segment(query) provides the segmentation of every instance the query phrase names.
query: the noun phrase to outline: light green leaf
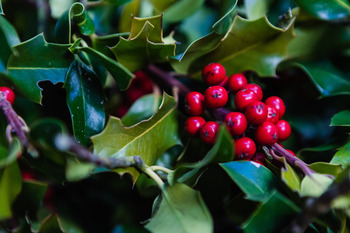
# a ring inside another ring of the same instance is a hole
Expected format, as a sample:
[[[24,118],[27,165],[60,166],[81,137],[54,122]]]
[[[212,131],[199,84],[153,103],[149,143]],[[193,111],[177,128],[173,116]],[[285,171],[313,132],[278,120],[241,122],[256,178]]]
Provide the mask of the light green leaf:
[[[277,28],[270,24],[265,16],[257,20],[251,21],[236,16],[228,32],[224,35],[220,35],[213,33],[194,42],[186,51],[179,61],[173,61],[172,66],[178,73],[189,74],[196,77],[200,76],[201,71],[206,64],[213,62],[221,63],[225,68],[228,74],[238,73],[247,70],[251,70],[255,71],[261,76],[274,76],[276,67],[281,61],[287,57],[287,46],[294,36],[293,29],[294,19],[286,29]]]
[[[16,87],[16,90],[22,94],[26,98],[37,103],[41,103],[42,96],[41,93],[41,89],[38,85],[39,82],[48,80],[55,84],[59,82],[64,82],[66,73],[73,58],[72,54],[68,51],[69,45],[63,45],[48,43],[45,40],[43,34],[40,34],[35,37],[12,48],[16,51],[11,56],[8,62],[8,72],[11,80]]]
[[[167,187],[160,203],[159,208],[151,220],[145,227],[153,233],[165,233],[163,232],[172,233],[190,233],[194,232],[209,233],[213,232],[213,221],[209,211],[206,206],[199,192],[190,188],[184,184],[176,183],[175,185]]]
[[[299,177],[293,168],[286,162],[285,163],[286,168],[282,168],[281,171],[281,176],[282,180],[290,189],[299,193],[300,193],[301,189],[301,182]]]
[[[64,86],[67,95],[66,99],[71,115],[74,135],[78,142],[88,147],[91,143],[89,137],[90,137],[102,131],[105,123],[104,101],[104,96],[102,87],[95,73],[86,65],[80,61],[75,60],[72,63],[68,71]]]
[[[51,12],[51,16],[56,19],[60,17],[66,10],[70,8],[70,7],[74,2],[74,0],[49,0],[49,3]]]
[[[4,169],[0,170],[0,221],[12,217],[12,212],[11,207],[17,196],[20,193],[22,185],[22,180],[20,170],[18,166],[17,162],[13,162],[6,167]]]
[[[331,120],[331,126],[350,126],[350,110],[344,110],[334,115]]]
[[[254,162],[248,161],[235,161],[231,162],[225,163],[220,164],[230,177],[240,188],[246,195],[247,199],[255,201],[263,202],[269,199],[278,186],[278,181],[274,174],[264,166]]]
[[[329,177],[327,175],[315,173],[311,175],[313,176],[305,176],[301,184],[301,196],[306,197],[304,196],[315,197],[319,197],[323,192],[327,190],[328,187],[332,184],[333,180]]]
[[[173,23],[178,22],[190,16],[194,13],[200,8],[202,7],[205,1],[203,0],[179,0],[177,1],[176,1],[164,11],[164,22],[169,23]]]
[[[342,165],[343,168],[347,167],[350,163],[350,142],[348,142],[338,150],[330,162],[332,164],[338,164]]]
[[[91,163],[79,161],[78,159],[72,158],[67,158],[65,173],[66,179],[71,182],[78,181],[89,176],[94,167],[95,166]]]
[[[309,165],[307,166],[316,172],[322,174],[328,174],[334,176],[335,178],[344,170],[341,165],[337,164],[333,164],[324,162],[316,162]]]
[[[162,12],[164,11],[170,6],[176,2],[176,0],[150,0],[150,1],[156,9]]]
[[[176,103],[174,98],[164,93],[162,102],[160,107],[156,114],[148,120],[143,121],[131,127],[127,127],[123,126],[119,118],[111,117],[110,118],[105,129],[99,134],[92,137],[92,141],[94,145],[94,153],[100,156],[119,157],[139,155],[147,165],[153,165],[158,158],[169,148],[179,143],[178,132],[178,126],[176,116]],[[118,169],[115,171],[121,174],[127,172],[133,175],[134,181],[138,178],[139,172],[132,168],[126,169]]]
[[[260,18],[266,15],[269,9],[269,6],[271,2],[271,0],[262,1],[256,0],[244,0],[244,5],[246,14],[248,19],[253,20]]]

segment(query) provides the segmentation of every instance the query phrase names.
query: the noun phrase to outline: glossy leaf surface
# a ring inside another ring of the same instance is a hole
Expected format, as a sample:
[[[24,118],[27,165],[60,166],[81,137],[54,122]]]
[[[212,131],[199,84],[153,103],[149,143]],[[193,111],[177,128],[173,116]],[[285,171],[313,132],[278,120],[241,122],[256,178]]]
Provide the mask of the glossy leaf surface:
[[[205,1],[203,0],[178,0],[180,1],[175,1],[174,4],[173,4],[164,11],[164,21],[167,23],[172,23],[180,21],[188,17],[194,13],[200,8],[201,8]]]
[[[332,159],[330,163],[333,164],[340,164],[344,167],[347,167],[350,163],[350,142],[348,142],[337,151]]]
[[[212,26],[213,31],[214,31],[218,34],[225,34],[230,29],[231,25],[235,18],[237,11],[236,13],[237,0],[229,0],[225,1],[222,1],[223,3],[221,7],[225,10],[221,10],[225,12],[221,18]]]
[[[331,122],[331,126],[350,126],[350,112],[349,110],[345,110],[338,113],[333,116]]]

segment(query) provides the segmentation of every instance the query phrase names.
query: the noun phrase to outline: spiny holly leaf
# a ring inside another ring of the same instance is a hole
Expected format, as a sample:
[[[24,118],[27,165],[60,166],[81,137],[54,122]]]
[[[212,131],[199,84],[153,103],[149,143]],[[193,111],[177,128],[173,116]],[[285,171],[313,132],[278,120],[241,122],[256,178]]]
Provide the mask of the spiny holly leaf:
[[[327,190],[328,187],[332,184],[333,180],[329,177],[327,175],[316,173],[315,173],[311,175],[313,176],[305,176],[301,183],[301,196],[306,197],[304,196],[315,197],[319,197],[323,192]]]
[[[115,57],[113,53],[111,52],[110,47],[112,47],[116,45],[119,41],[120,37],[122,37],[127,38],[129,35],[129,33],[115,33],[117,34],[113,34],[104,36],[99,36],[95,35],[95,34],[91,36],[92,46],[94,49],[102,53],[108,57],[110,58],[114,58]]]
[[[89,137],[102,131],[105,123],[105,117],[103,96],[104,98],[102,87],[95,73],[86,65],[80,61],[75,60],[72,63],[67,73],[67,77],[64,85],[67,95],[67,104],[71,113],[74,135],[78,142],[88,147],[91,143]]]
[[[16,90],[20,92],[23,96],[36,103],[41,103],[42,96],[41,93],[41,89],[38,85],[39,82],[47,80],[55,84],[59,82],[64,82],[66,73],[73,59],[73,56],[68,49],[71,45],[63,45],[48,43],[45,40],[43,34],[40,34],[35,37],[12,48],[16,51],[11,56],[8,62],[8,67],[7,67],[10,79],[16,87]]]
[[[238,73],[247,70],[251,70],[255,71],[261,76],[274,76],[276,67],[287,55],[287,46],[294,36],[293,30],[294,19],[286,29],[277,28],[270,24],[265,16],[257,20],[251,21],[236,16],[227,33],[223,35],[212,33],[207,36],[196,41],[189,47],[179,61],[173,61],[172,66],[177,72],[194,76],[199,77],[201,71],[205,65],[214,62],[221,63],[225,68],[228,74]]]
[[[331,126],[350,126],[350,111],[348,110],[344,110],[334,115],[331,120]]]
[[[194,13],[200,8],[201,8],[205,1],[203,0],[179,0],[181,1],[176,1],[169,7],[164,11],[164,21],[167,23],[171,23],[178,22],[188,17]]]
[[[111,117],[110,118],[105,129],[99,134],[91,138],[94,145],[94,153],[100,156],[119,157],[139,155],[147,165],[153,165],[156,160],[168,149],[174,145],[179,144],[179,140],[177,132],[178,128],[176,116],[176,103],[174,98],[164,93],[162,103],[156,114],[148,120],[143,121],[131,127],[127,127],[123,126],[119,118]],[[115,170],[122,174],[126,172],[132,174],[135,182],[140,173],[132,168]]]
[[[226,128],[222,126],[220,128],[216,143],[213,147],[206,155],[202,160],[196,163],[192,163],[182,164],[176,168],[174,172],[168,176],[169,183],[172,184],[176,182],[176,181],[187,184],[193,187],[197,182],[199,178],[206,168],[210,163],[221,162],[225,162],[232,161],[234,157],[234,146],[232,142],[232,138]]]
[[[337,152],[332,159],[330,163],[333,164],[340,164],[344,167],[347,167],[350,163],[350,142],[348,142],[348,143],[341,147]]]
[[[265,167],[257,163],[249,161],[234,161],[232,162],[224,163],[220,164],[221,166],[235,183],[237,184],[246,195],[246,198],[250,200],[263,202],[270,198],[270,197],[277,188],[278,186],[278,181],[272,172]]]
[[[322,20],[337,20],[345,18],[349,16],[350,14],[350,6],[345,1],[337,0],[314,1],[307,0],[296,0],[295,2],[298,4],[301,9],[313,16]]]
[[[117,45],[111,49],[114,54],[119,62],[132,71],[136,71],[141,69],[151,63],[156,63],[168,61],[168,57],[175,55],[175,44],[167,44],[163,42],[162,21],[162,15],[146,18],[140,18],[132,17],[132,24],[130,34],[128,40],[121,37]]]
[[[206,206],[199,192],[190,188],[184,184],[176,183],[175,185],[167,187],[160,203],[159,208],[151,220],[145,227],[153,233],[180,233],[178,232],[187,233],[195,232],[208,233],[213,232],[213,221],[209,211]]]
[[[236,14],[236,8],[238,0],[227,0],[229,1],[224,1],[222,7],[223,10],[226,11],[224,15],[212,26],[212,28],[216,33],[221,35],[227,33],[231,25],[235,18]]]

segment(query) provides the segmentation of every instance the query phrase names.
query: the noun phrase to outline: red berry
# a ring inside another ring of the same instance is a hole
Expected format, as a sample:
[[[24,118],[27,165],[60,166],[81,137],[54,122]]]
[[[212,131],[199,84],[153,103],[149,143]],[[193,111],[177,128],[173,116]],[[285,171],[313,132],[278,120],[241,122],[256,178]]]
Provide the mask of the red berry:
[[[256,94],[258,98],[258,100],[262,100],[263,96],[263,92],[260,86],[256,84],[248,84],[243,88],[254,91]]]
[[[274,124],[276,124],[278,122],[279,118],[278,114],[275,108],[269,105],[266,105],[267,111],[267,117],[266,121],[270,122]]]
[[[270,105],[275,108],[277,112],[280,119],[282,118],[285,112],[285,105],[282,99],[276,96],[271,96],[265,100],[265,104]]]
[[[257,162],[261,162],[262,164],[265,160],[265,155],[264,153],[260,151],[261,152],[257,152],[251,160]]]
[[[201,127],[205,124],[205,120],[202,117],[198,116],[192,116],[188,118],[185,123],[185,129],[188,134],[192,137],[195,137],[199,136],[199,131]]]
[[[187,94],[185,98],[185,108],[188,114],[193,115],[201,115],[204,111],[204,97],[201,93],[197,92],[191,92]]]
[[[238,73],[230,76],[228,85],[229,85],[230,90],[233,90],[231,91],[236,92],[244,88],[248,83],[246,78],[243,73]]]
[[[204,142],[208,144],[212,144],[215,142],[217,134],[219,129],[219,125],[216,122],[212,121],[208,121],[202,126],[199,132],[199,134],[201,138]]]
[[[254,155],[256,151],[256,146],[253,140],[247,137],[243,137],[235,141],[235,159],[238,160],[250,160]]]
[[[271,145],[277,142],[278,138],[277,127],[273,124],[270,122],[266,122],[265,120],[265,122],[258,126],[255,132],[255,139],[257,142],[258,143],[262,145]]]
[[[226,74],[225,68],[220,64],[216,63],[211,63],[204,67],[204,68],[202,71],[202,77],[205,82],[209,85],[217,85],[224,81]]]
[[[254,91],[246,89],[241,89],[243,90],[238,91],[235,96],[234,98],[234,102],[237,109],[241,111],[243,111],[246,106],[253,102],[258,100],[258,99]]]
[[[255,125],[259,125],[266,121],[267,117],[267,110],[266,106],[263,102],[259,101],[255,101],[247,106],[245,109],[245,115],[248,121],[253,124]]]
[[[229,112],[225,117],[224,121],[229,131],[233,136],[237,136],[241,135],[246,131],[247,127],[247,121],[245,115],[239,112]]]
[[[225,88],[224,88],[220,86],[211,86],[205,91],[204,96],[205,102],[208,107],[213,109],[218,108],[225,106],[228,100],[228,94]]]
[[[13,91],[10,88],[6,87],[2,86],[4,87],[0,87],[0,90],[3,94],[6,100],[12,104],[13,104],[15,99],[15,95]]]
[[[289,123],[287,121],[283,120],[279,120],[276,124],[277,131],[278,135],[278,140],[280,141],[284,141],[288,139],[291,134],[291,127]]]

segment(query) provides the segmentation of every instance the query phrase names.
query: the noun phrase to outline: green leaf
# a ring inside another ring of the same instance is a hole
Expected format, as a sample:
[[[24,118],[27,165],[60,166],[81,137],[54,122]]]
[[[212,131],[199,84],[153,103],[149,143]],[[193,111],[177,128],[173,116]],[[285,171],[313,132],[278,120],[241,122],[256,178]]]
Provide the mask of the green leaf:
[[[286,162],[285,163],[286,168],[283,167],[281,170],[281,176],[282,180],[290,189],[299,193],[300,193],[301,189],[301,181],[299,177],[293,168]]]
[[[74,158],[67,158],[67,160],[65,172],[66,179],[71,182],[78,181],[85,178],[89,176],[94,167],[95,166],[91,163],[79,161],[78,159]]]
[[[169,7],[173,4],[174,4],[175,1],[173,0],[150,0],[150,1],[157,10],[162,11],[166,10]]]
[[[341,167],[347,167],[350,163],[350,142],[348,142],[338,150],[330,162],[332,164],[339,164],[343,166]]]
[[[3,12],[1,0],[0,1],[0,14],[5,14]]]
[[[202,7],[205,1],[203,0],[178,0],[180,1],[176,1],[164,11],[164,22],[169,23],[173,23],[178,22],[190,16],[194,13],[200,8]]]
[[[75,137],[80,144],[87,146],[91,144],[89,137],[102,131],[105,123],[105,115],[103,102],[104,98],[102,87],[95,73],[86,65],[80,61],[76,60],[72,62],[72,63],[67,73],[67,77],[64,85],[67,95],[66,99],[72,119],[73,131]]]
[[[44,219],[39,228],[38,232],[43,233],[50,233],[54,232],[57,233],[64,232],[62,228],[61,227],[57,214],[51,214]]]
[[[322,61],[308,62],[300,62],[288,61],[283,64],[282,63],[280,68],[285,69],[289,67],[295,67],[299,68],[307,74],[319,92],[321,98],[340,95],[350,95],[350,83],[347,79],[347,74],[343,73],[339,70],[328,60],[320,60]]]
[[[232,137],[224,126],[220,127],[220,128],[216,143],[213,147],[206,155],[201,161],[194,163],[188,163],[179,165],[173,173],[169,175],[168,179],[170,184],[177,182],[185,183],[193,187],[197,182],[199,178],[209,164],[214,163],[221,162],[225,162],[232,161],[234,157],[234,146],[232,142]]]
[[[103,3],[110,4],[110,5],[114,5],[118,6],[123,5],[133,0],[103,0]]]
[[[35,37],[12,48],[16,51],[11,56],[8,62],[8,72],[11,80],[16,87],[16,90],[22,94],[26,98],[37,103],[41,103],[42,96],[41,93],[42,89],[38,86],[38,82],[47,80],[55,84],[59,82],[64,82],[66,73],[73,59],[73,58],[68,49],[70,45],[63,45],[48,43],[45,40],[43,34],[40,34]]]
[[[145,67],[151,63],[158,63],[168,61],[169,56],[175,56],[175,43],[167,44],[163,42],[162,21],[162,15],[146,18],[140,18],[132,17],[132,24],[130,34],[128,40],[121,37],[117,45],[111,49],[115,55],[118,61],[130,70],[134,72],[141,69]]]
[[[331,126],[350,126],[350,110],[344,110],[334,115],[331,120]]]
[[[290,221],[290,219],[297,215],[299,211],[298,207],[288,199],[279,193],[275,191],[271,196],[265,203],[261,204],[255,212],[246,222],[243,227],[244,232],[249,233],[272,232],[283,232],[281,231]]]
[[[338,0],[326,0],[322,1],[312,0],[313,1],[307,0],[296,0],[295,2],[298,4],[301,9],[313,16],[319,19],[324,20],[339,20],[348,17],[350,14],[350,8],[348,3],[347,5],[344,1]]]
[[[309,165],[307,166],[316,172],[322,174],[328,174],[333,176],[336,178],[343,170],[342,166],[338,164],[334,164],[323,162],[316,162]]]
[[[174,98],[164,93],[161,105],[157,113],[148,120],[143,121],[131,127],[127,127],[123,126],[119,118],[111,117],[110,118],[105,129],[99,134],[92,137],[92,141],[94,145],[94,153],[100,156],[119,157],[139,155],[147,165],[153,165],[158,158],[169,148],[179,143],[178,133],[177,135],[178,126],[176,116],[176,103]],[[139,172],[132,168],[126,169],[117,169],[116,172],[121,173],[127,172],[133,175],[134,181],[138,178]]]
[[[195,232],[208,233],[213,232],[213,221],[209,211],[206,206],[199,192],[190,188],[184,184],[176,183],[175,185],[167,187],[160,203],[159,208],[151,220],[145,227],[147,229],[154,233],[180,233],[178,232],[187,233]]]
[[[244,3],[245,11],[248,19],[253,20],[255,20],[262,17],[266,15],[269,10],[269,6],[271,2],[271,0],[264,1],[254,0],[245,0]]]
[[[71,6],[69,10],[64,13],[59,19],[56,24],[55,31],[54,30],[55,38],[57,43],[67,44],[71,44],[72,28],[72,20],[80,31],[81,35],[92,35],[95,31],[95,27],[93,21],[87,13],[83,4],[78,1]]]
[[[301,184],[301,196],[306,197],[304,196],[314,197],[318,197],[326,191],[328,187],[332,184],[333,180],[329,177],[327,175],[315,173],[311,175],[313,176],[305,176]]]
[[[223,35],[212,33],[207,36],[196,41],[189,47],[179,61],[173,61],[172,66],[178,72],[184,74],[189,74],[196,77],[200,76],[201,71],[205,65],[214,62],[221,63],[225,68],[228,74],[238,73],[247,70],[251,70],[255,71],[261,76],[274,76],[276,67],[281,61],[287,57],[287,47],[289,43],[294,37],[293,30],[294,21],[285,29],[275,27],[269,23],[266,17],[251,21],[236,16],[227,33]]]
[[[129,127],[143,120],[145,120],[149,118],[155,114],[159,107],[161,100],[160,96],[155,94],[150,94],[148,95],[142,96],[141,98],[137,99],[129,109],[127,113],[123,116],[122,120],[122,124],[127,127]]]
[[[8,148],[0,148],[0,169],[7,166],[15,161],[22,153],[22,147],[20,142],[17,137],[14,137]]]
[[[94,49],[102,53],[108,57],[110,58],[114,58],[114,55],[110,49],[110,47],[112,47],[116,45],[119,41],[120,37],[122,37],[127,38],[129,35],[129,33],[115,33],[117,34],[113,34],[104,36],[99,36],[95,35],[95,34],[91,36],[92,46]]]
[[[231,162],[225,163],[220,164],[230,177],[240,188],[246,195],[247,199],[255,201],[263,202],[270,198],[270,197],[276,189],[278,185],[278,181],[274,174],[264,166],[254,162],[248,161],[235,161]]]
[[[12,212],[11,207],[17,196],[20,193],[22,185],[22,180],[20,170],[18,166],[17,162],[13,162],[6,167],[4,169],[0,170],[0,221],[12,217]]]
[[[225,14],[212,26],[212,28],[216,33],[221,35],[225,34],[229,30],[231,25],[235,18],[236,14],[236,8],[238,0],[226,0],[228,1],[223,1],[223,4],[222,9],[223,9],[227,10]]]

